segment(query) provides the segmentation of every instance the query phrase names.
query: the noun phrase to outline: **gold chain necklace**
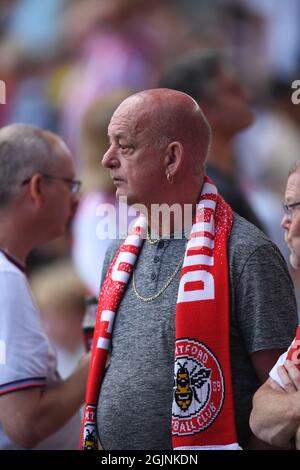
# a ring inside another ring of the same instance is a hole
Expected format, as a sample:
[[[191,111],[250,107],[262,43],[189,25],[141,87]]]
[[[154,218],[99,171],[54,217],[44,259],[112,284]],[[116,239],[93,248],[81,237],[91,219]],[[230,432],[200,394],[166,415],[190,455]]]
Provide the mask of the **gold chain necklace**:
[[[146,233],[146,237],[148,242],[150,243],[148,244],[154,245],[159,242],[160,239],[159,238],[157,239],[152,240],[149,233],[149,228]]]
[[[168,239],[176,239],[185,238],[187,239],[190,233],[191,229],[191,227],[189,227],[179,232],[174,232],[173,235]],[[151,239],[149,231],[149,229],[148,227],[146,234],[146,238],[149,243],[149,244],[154,245],[164,238],[152,239]],[[168,238],[167,236],[166,238]],[[182,236],[179,236],[180,235]],[[180,237],[177,237],[178,236]]]
[[[135,271],[133,271],[133,289],[138,299],[144,302],[149,302],[154,300],[158,298],[167,288],[171,283],[174,278],[178,272],[183,263],[184,259],[184,256],[183,256],[172,275],[171,276],[163,287],[154,295],[150,297],[145,297],[139,294],[136,288],[135,279]]]

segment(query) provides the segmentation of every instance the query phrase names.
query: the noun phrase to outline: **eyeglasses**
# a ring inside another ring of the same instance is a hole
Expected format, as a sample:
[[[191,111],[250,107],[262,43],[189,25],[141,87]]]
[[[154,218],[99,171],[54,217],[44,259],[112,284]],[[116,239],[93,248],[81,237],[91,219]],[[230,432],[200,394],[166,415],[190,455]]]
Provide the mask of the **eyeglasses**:
[[[300,205],[300,202],[297,202],[295,203],[290,204],[286,203],[282,203],[283,209],[285,214],[289,216],[292,216],[296,207]]]
[[[52,175],[46,174],[42,174],[42,176],[48,179],[60,180],[66,182],[68,185],[72,194],[78,194],[79,191],[81,186],[82,182],[78,180],[74,180],[69,178],[64,177],[60,177]],[[32,177],[32,176],[22,182],[22,185],[25,185],[29,183]]]

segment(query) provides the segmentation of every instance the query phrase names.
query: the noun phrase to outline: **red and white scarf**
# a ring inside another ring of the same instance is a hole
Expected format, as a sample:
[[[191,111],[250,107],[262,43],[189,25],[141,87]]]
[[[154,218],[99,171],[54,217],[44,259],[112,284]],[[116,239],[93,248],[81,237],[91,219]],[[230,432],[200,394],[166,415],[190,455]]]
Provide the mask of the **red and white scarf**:
[[[232,390],[229,339],[229,294],[227,244],[231,229],[233,217],[231,209],[217,192],[217,188],[206,176],[203,186],[190,236],[187,245],[181,274],[176,309],[176,335],[174,367],[174,387],[172,411],[172,441],[174,449],[239,449],[236,436]],[[111,345],[114,320],[120,302],[138,256],[147,230],[145,217],[140,216],[126,239],[117,252],[105,278],[99,299],[91,362],[87,386],[86,399],[81,437],[81,449],[96,448],[96,407],[107,359]]]
[[[286,360],[290,360],[298,369],[300,372],[300,326],[299,324],[296,331],[296,335],[288,350],[279,357],[276,363],[273,367],[269,373],[270,377],[275,381],[284,389],[284,384],[281,378],[278,373],[278,367],[283,366]]]
[[[287,353],[287,355],[286,359],[291,360],[295,366],[300,370],[300,325],[298,325],[296,331],[296,335]]]

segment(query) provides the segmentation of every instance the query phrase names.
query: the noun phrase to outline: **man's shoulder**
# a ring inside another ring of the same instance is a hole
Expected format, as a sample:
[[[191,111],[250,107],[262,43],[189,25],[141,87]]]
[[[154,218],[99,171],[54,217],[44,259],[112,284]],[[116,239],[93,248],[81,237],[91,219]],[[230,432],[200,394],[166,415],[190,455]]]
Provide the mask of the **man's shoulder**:
[[[242,217],[235,213],[234,214],[234,219],[228,246],[229,264],[236,272],[241,272],[250,259],[254,264],[258,264],[263,260],[268,259],[270,265],[277,266],[281,265],[285,270],[286,266],[285,261],[279,249],[262,231]]]
[[[1,252],[0,253],[0,274],[4,275],[10,273],[8,274],[13,274],[22,278],[24,277],[24,275],[12,262],[7,259],[5,255]]]
[[[241,216],[234,212],[233,224],[229,240],[229,251],[240,248],[247,251],[249,253],[264,245],[275,246],[271,240],[259,229],[253,224]]]
[[[0,252],[0,296],[3,302],[4,297],[6,299],[16,298],[15,297],[27,295],[27,283],[25,274],[16,266],[10,261]]]

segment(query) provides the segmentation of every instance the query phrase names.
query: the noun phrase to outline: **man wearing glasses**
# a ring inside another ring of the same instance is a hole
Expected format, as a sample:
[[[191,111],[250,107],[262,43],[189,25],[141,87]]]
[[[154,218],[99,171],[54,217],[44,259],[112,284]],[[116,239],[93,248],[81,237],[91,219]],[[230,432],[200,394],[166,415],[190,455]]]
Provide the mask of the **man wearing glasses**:
[[[300,372],[298,368],[300,363],[300,327],[298,327],[295,339],[288,351],[280,357],[270,373],[270,378],[260,388],[254,396],[250,425],[254,433],[261,439],[273,445],[284,448],[295,448],[300,449]],[[284,214],[281,224],[285,231],[285,239],[290,251],[290,263],[294,269],[298,269],[300,265],[300,160],[290,169],[285,193]]]
[[[299,216],[300,202],[300,162],[297,162],[292,168],[289,173],[286,190],[285,197],[286,202],[283,205],[285,214],[282,220],[282,225],[285,230],[285,240],[291,252],[290,257],[290,262],[294,269],[298,269],[300,265],[300,220]]]
[[[25,273],[27,256],[34,247],[62,235],[70,222],[78,202],[77,193],[80,187],[80,182],[74,179],[74,166],[69,152],[64,143],[54,134],[31,126],[14,124],[0,129],[0,312],[0,339],[2,347],[0,366],[0,449],[38,448],[43,449],[71,449],[77,447],[80,422],[78,410],[84,399],[85,385],[87,377],[89,356],[82,358],[75,372],[65,381],[60,380],[56,370],[56,358],[42,326],[39,313],[30,292]]]

